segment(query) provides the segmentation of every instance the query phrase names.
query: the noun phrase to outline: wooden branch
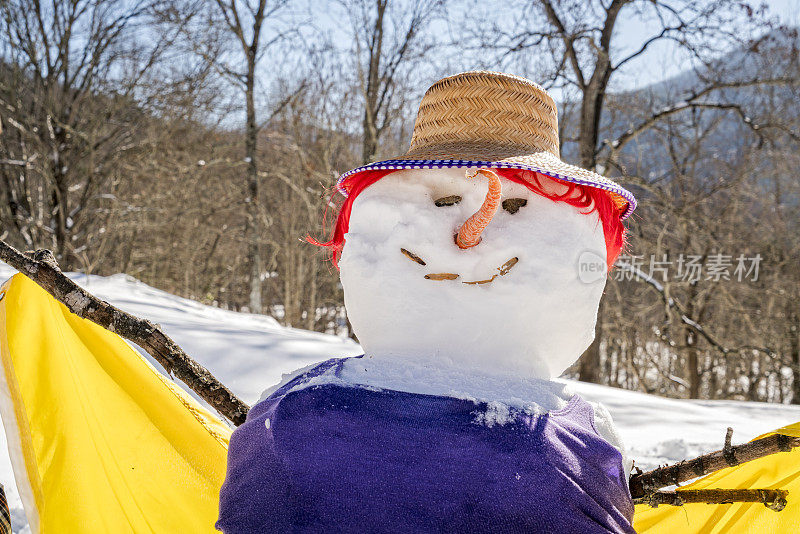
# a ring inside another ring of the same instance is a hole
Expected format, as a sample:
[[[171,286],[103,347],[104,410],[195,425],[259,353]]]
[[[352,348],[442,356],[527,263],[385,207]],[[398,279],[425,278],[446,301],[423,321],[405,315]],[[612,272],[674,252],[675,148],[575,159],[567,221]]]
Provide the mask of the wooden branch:
[[[630,478],[630,488],[631,494],[634,499],[644,498],[661,488],[677,484],[729,467],[781,452],[788,452],[796,447],[800,447],[800,438],[785,435],[775,434],[737,446],[730,446],[730,435],[733,431],[729,428],[729,433],[726,437],[726,443],[722,450],[706,454],[692,460],[684,461],[647,472],[633,474]]]
[[[24,167],[30,167],[30,161],[26,160],[21,160],[9,159],[0,159],[0,165],[6,165]]]
[[[680,506],[691,503],[722,504],[730,504],[736,502],[743,502],[760,503],[772,510],[778,512],[784,509],[787,503],[786,497],[789,491],[772,489],[704,489],[702,490],[689,490],[662,492],[655,492],[638,499],[634,499],[634,504],[646,504],[654,508],[663,504],[675,506]]]
[[[12,530],[11,517],[6,495],[3,487],[0,483],[0,534],[12,534]]]
[[[177,377],[219,412],[238,426],[245,421],[249,406],[238,398],[206,369],[191,358],[170,338],[157,325],[124,312],[104,301],[100,300],[80,287],[61,272],[51,252],[47,250],[39,250],[31,256],[21,253],[0,239],[0,259],[19,271],[38,284],[73,313],[125,338],[143,348],[165,368],[169,374]]]

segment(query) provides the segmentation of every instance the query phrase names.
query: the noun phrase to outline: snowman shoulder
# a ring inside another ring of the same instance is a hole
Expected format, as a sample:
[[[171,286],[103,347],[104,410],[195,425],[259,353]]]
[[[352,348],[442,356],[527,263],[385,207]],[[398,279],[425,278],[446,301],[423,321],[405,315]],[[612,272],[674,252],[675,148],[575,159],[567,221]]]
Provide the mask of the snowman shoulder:
[[[623,441],[618,431],[613,422],[612,416],[606,407],[602,403],[591,401],[587,401],[592,407],[594,414],[594,422],[595,428],[599,435],[618,450],[621,453],[623,466],[626,476],[630,473],[632,466],[627,454]]]
[[[283,373],[279,382],[263,391],[258,401],[259,403],[267,399],[275,393],[289,385],[291,382],[302,382],[302,385],[312,385],[312,383],[323,383],[329,379],[322,376],[328,374],[328,372],[336,369],[346,358],[333,358],[322,362],[313,363],[306,366],[287,373]]]
[[[281,380],[277,383],[264,390],[259,398],[258,402],[262,402],[271,396],[275,392],[286,385],[290,382],[311,369],[318,364],[312,364],[305,367],[286,373],[282,373]]]

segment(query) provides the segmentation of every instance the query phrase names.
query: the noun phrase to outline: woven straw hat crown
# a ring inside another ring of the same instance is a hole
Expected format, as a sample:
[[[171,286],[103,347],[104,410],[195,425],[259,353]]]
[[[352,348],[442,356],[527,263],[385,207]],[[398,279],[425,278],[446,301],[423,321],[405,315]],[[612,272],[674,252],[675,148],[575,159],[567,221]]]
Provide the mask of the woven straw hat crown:
[[[471,71],[444,78],[432,85],[424,95],[418,113],[409,151],[399,157],[367,164],[342,174],[336,186],[344,196],[348,196],[351,185],[361,173],[373,170],[425,169],[464,167],[513,168],[533,171],[563,181],[601,189],[608,192],[622,219],[628,218],[637,205],[632,193],[613,181],[592,171],[565,163],[560,159],[557,107],[553,99],[536,83],[517,76],[487,71]]]
[[[415,125],[410,149],[406,157],[434,157],[457,156],[461,159],[501,159],[545,151],[559,158],[557,107],[552,98],[538,85],[526,79],[505,74],[478,71],[464,73],[442,79],[429,88],[422,99]]]

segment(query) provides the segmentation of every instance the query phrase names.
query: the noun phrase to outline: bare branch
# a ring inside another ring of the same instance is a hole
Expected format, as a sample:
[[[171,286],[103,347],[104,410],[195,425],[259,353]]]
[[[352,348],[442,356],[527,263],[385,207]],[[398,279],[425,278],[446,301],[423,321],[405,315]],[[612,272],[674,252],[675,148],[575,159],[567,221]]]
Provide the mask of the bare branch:
[[[37,252],[32,259],[4,242],[0,240],[0,259],[16,269],[39,285],[75,314],[90,321],[139,345],[158,361],[170,374],[174,374],[213,407],[238,426],[245,421],[249,407],[222,384],[204,367],[192,359],[170,338],[157,325],[124,312],[104,301],[100,300],[77,285],[60,271],[51,253],[45,250]]]
[[[776,489],[703,489],[701,490],[685,490],[666,492],[653,492],[641,498],[634,499],[634,504],[646,504],[654,508],[663,505],[681,506],[693,503],[716,504],[731,504],[735,502],[760,503],[771,510],[779,512],[786,507],[788,491]]]
[[[614,140],[606,140],[602,143],[612,151],[607,158],[609,162],[615,159],[625,145],[640,135],[668,117],[690,109],[713,108],[727,110],[734,110],[743,120],[746,125],[755,131],[762,129],[761,125],[754,124],[741,105],[728,103],[698,101],[699,99],[717,90],[728,88],[740,88],[764,85],[775,85],[796,83],[795,79],[788,77],[778,77],[780,78],[760,79],[714,83],[694,91],[685,98],[674,104],[665,106],[634,126],[624,132]],[[797,139],[797,134],[789,131],[790,136]]]
[[[632,497],[636,499],[645,497],[658,489],[679,484],[725,468],[737,465],[782,452],[789,452],[795,448],[800,447],[800,438],[778,434],[774,434],[769,436],[736,446],[706,454],[691,460],[682,461],[672,465],[661,467],[651,471],[632,474],[630,478],[630,489]]]
[[[543,0],[542,3],[545,8],[547,16],[550,21],[557,29],[559,35],[563,41],[566,51],[567,56],[572,66],[573,71],[577,79],[577,84],[581,89],[585,88],[586,84],[574,45],[575,37],[568,33],[563,23],[558,16],[551,1],[549,0]]]

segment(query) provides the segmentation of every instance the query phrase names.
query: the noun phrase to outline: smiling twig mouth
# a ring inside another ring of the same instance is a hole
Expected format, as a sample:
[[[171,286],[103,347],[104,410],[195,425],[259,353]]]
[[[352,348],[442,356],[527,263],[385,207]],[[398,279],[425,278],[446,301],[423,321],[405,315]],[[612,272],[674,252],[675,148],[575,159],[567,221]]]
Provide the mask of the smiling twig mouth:
[[[518,257],[513,257],[505,263],[499,268],[500,276],[506,275],[511,269],[514,266],[518,263],[519,259]]]
[[[498,268],[499,274],[495,274],[490,278],[485,280],[473,281],[462,281],[462,283],[470,285],[478,285],[487,284],[492,282],[499,276],[504,276],[510,271],[513,266],[517,264],[519,260],[518,257],[513,257]]]
[[[505,276],[519,261],[519,257],[513,257],[497,268],[498,273],[493,275],[489,279],[473,281],[462,281],[462,283],[470,285],[481,285],[491,283],[499,276]],[[458,279],[459,275],[455,273],[429,273],[424,276],[425,279],[437,281],[454,280]],[[401,253],[416,263],[425,266],[426,262],[419,256],[404,248],[400,248]]]

